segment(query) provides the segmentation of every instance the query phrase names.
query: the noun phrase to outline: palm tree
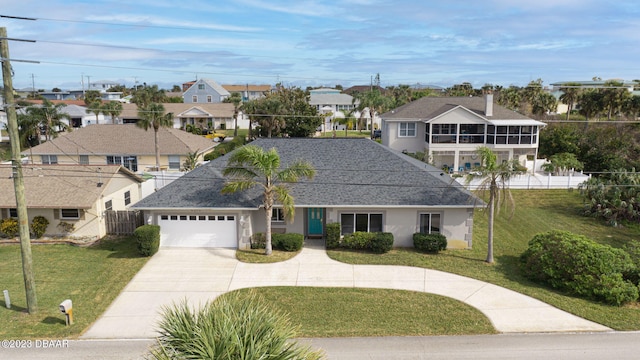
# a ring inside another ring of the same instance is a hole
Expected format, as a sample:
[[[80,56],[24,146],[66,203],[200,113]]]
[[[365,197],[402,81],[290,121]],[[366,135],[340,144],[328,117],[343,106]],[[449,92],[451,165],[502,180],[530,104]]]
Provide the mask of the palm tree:
[[[515,203],[512,196],[507,186],[508,182],[512,177],[526,173],[526,169],[520,165],[517,159],[513,159],[509,161],[505,161],[498,163],[496,154],[488,147],[482,146],[477,149],[481,165],[468,174],[466,179],[467,183],[476,178],[482,179],[478,189],[483,193],[488,191],[489,200],[487,204],[488,214],[488,251],[486,263],[494,263],[493,250],[493,230],[495,210],[496,203],[510,205],[513,213]]]
[[[370,127],[371,136],[373,139],[374,125],[373,127],[374,118],[376,114],[381,114],[387,110],[390,103],[389,99],[380,92],[377,87],[373,87],[371,90],[360,93],[355,94],[353,101],[354,105],[358,102],[356,109],[362,113],[368,107],[371,120],[371,129]]]
[[[569,116],[580,96],[581,91],[580,87],[580,83],[570,82],[565,84],[559,89],[564,93],[558,98],[561,102],[568,105],[568,108],[566,116],[566,120],[569,120]]]
[[[233,92],[229,97],[224,99],[223,102],[227,103],[231,103],[234,104],[234,138],[237,137],[238,126],[237,125],[237,120],[239,113],[239,111],[242,107],[242,95],[238,92]]]
[[[61,121],[64,119],[69,119],[69,115],[61,112],[61,109],[67,105],[63,103],[54,104],[50,101],[44,98],[42,106],[30,106],[26,108],[27,115],[38,120],[42,128],[44,128],[46,140],[57,137],[57,132],[53,129],[67,129],[68,125]],[[38,139],[40,135],[38,134]]]
[[[86,105],[89,107],[85,110],[87,114],[91,113],[95,114],[96,118],[96,124],[98,124],[99,120],[99,114],[104,113],[104,108],[101,99],[96,99]]]
[[[113,124],[115,124],[115,119],[122,113],[123,109],[123,105],[118,101],[110,101],[102,106],[102,109],[103,113],[110,116],[112,125]]]
[[[139,119],[135,125],[146,130],[153,127],[154,133],[155,152],[156,164],[156,171],[160,169],[159,150],[158,134],[160,127],[171,127],[173,124],[173,114],[169,113],[165,114],[165,110],[162,104],[154,103],[150,103],[147,107],[141,108],[138,112]]]
[[[274,147],[269,150],[253,145],[246,145],[236,150],[230,155],[227,167],[223,171],[224,176],[230,176],[229,180],[222,189],[222,193],[231,193],[247,190],[257,186],[263,188],[263,204],[265,212],[266,228],[265,254],[269,256],[272,252],[271,235],[271,221],[273,206],[276,201],[282,204],[285,219],[293,221],[295,208],[294,201],[286,184],[297,182],[300,177],[313,178],[315,174],[315,170],[309,162],[302,160],[297,160],[284,169],[280,168],[281,162],[279,154]]]

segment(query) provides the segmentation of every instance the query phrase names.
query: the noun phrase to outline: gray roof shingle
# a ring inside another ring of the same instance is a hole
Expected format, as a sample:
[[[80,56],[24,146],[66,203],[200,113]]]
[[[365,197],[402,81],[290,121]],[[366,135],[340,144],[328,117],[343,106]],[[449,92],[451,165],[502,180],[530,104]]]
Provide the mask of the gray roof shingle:
[[[528,117],[503,107],[494,102],[493,105],[493,115],[489,117],[485,115],[485,97],[424,97],[417,100],[413,101],[381,115],[382,119],[415,119],[428,120],[443,114],[448,111],[456,107],[461,106],[489,120],[520,120],[529,119]]]
[[[294,198],[296,206],[399,207],[474,207],[481,203],[478,199],[439,169],[392,150],[368,139],[277,139],[257,139],[251,144],[267,149],[275,147],[280,155],[282,168],[298,159],[307,159],[316,169],[316,178],[289,185]],[[224,195],[219,192],[225,181],[222,172],[227,164],[227,157],[220,157],[190,172],[136,204],[135,208],[152,209],[175,208],[258,208],[262,203],[260,190],[256,189],[242,193]]]

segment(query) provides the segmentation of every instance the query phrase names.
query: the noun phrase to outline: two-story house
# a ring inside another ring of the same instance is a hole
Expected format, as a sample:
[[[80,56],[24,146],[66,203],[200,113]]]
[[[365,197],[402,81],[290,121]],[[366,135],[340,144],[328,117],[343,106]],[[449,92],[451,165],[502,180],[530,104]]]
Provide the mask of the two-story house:
[[[482,97],[425,97],[404,105],[382,115],[382,144],[396,150],[407,152],[424,152],[430,162],[439,168],[454,172],[464,172],[480,165],[476,152],[478,147],[487,146],[497,154],[499,161],[517,158],[523,165],[528,160],[536,161],[539,141],[539,131],[545,124],[493,103],[493,95],[489,94]]]
[[[213,80],[209,79],[199,79],[183,93],[183,99],[184,103],[220,103],[230,96],[230,92]]]
[[[344,130],[344,125],[340,125],[334,124],[334,120],[338,118],[343,118],[357,107],[358,104],[357,99],[354,104],[354,98],[350,95],[342,93],[339,89],[325,88],[316,89],[310,90],[309,103],[312,106],[316,107],[318,113],[327,115],[322,130],[326,131],[331,130]],[[353,117],[359,117],[359,114],[354,114]]]

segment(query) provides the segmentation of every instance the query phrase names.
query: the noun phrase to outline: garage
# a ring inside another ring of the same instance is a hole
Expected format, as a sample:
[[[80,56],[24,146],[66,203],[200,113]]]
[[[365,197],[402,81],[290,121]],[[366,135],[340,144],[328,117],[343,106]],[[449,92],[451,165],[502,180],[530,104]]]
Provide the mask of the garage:
[[[231,214],[201,214],[195,215],[173,214],[161,214],[158,219],[161,235],[160,246],[165,247],[208,247],[237,248],[237,235],[236,216]]]

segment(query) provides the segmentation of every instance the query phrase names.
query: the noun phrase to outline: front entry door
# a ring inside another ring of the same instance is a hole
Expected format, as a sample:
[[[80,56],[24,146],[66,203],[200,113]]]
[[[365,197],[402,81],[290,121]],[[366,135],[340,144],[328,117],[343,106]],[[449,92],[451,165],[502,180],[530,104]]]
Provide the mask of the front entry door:
[[[323,208],[308,208],[307,214],[308,224],[308,236],[323,236]]]

